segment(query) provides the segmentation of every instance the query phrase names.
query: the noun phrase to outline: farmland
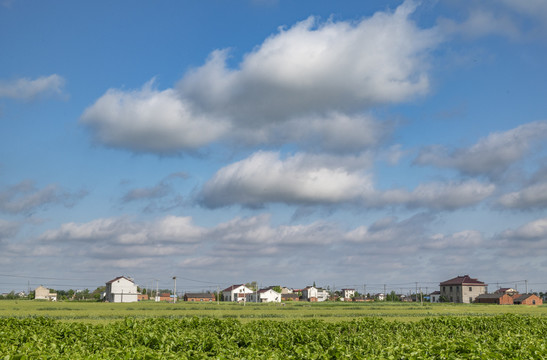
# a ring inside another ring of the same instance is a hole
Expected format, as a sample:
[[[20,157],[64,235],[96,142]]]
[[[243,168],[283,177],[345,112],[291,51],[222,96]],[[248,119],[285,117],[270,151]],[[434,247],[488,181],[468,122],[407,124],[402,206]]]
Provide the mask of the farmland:
[[[348,321],[358,318],[367,317],[382,318],[389,321],[416,321],[427,317],[450,316],[485,316],[503,314],[521,314],[547,317],[547,306],[503,306],[479,304],[429,304],[377,302],[371,303],[358,303],[328,302],[324,303],[290,302],[283,304],[261,304],[249,303],[245,304],[227,303],[194,303],[180,302],[175,304],[162,302],[158,303],[148,301],[135,303],[68,302],[20,301],[0,301],[0,318],[11,317],[21,318],[41,316],[63,321],[81,321],[91,323],[106,323],[130,317],[139,319],[163,317],[170,318],[183,318],[202,317],[222,319],[237,319],[243,322],[262,319],[281,320],[295,320],[318,319],[330,322],[335,321]]]
[[[383,303],[361,304],[327,303],[323,304],[291,303],[284,306],[264,304],[173,304],[148,302],[125,304],[19,301],[1,301],[0,306],[0,358],[124,358],[128,359],[187,358],[266,358],[270,359],[377,358],[409,359],[436,358],[494,359],[513,358],[541,359],[547,357],[547,307],[446,304],[398,304]]]

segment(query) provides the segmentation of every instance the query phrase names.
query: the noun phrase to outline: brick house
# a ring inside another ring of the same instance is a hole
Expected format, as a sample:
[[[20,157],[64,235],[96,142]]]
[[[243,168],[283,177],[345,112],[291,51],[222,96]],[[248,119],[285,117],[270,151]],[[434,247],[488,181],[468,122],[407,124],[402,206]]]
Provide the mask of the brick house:
[[[488,303],[502,305],[512,305],[513,303],[513,297],[508,294],[502,293],[498,293],[500,294],[493,293],[495,294],[482,294],[476,297],[474,302],[477,303]]]
[[[534,294],[518,294],[514,295],[513,300],[514,304],[523,305],[543,305],[543,300],[536,295]]]
[[[211,302],[215,301],[215,298],[214,294],[210,293],[185,293],[184,297],[184,301],[191,302]]]
[[[158,301],[173,302],[174,297],[169,293],[160,293],[156,298],[157,300],[155,301]]]
[[[463,276],[458,276],[449,280],[440,283],[441,296],[453,303],[473,303],[476,297],[483,294],[486,294],[486,284],[474,278],[470,278],[468,274]]]
[[[281,296],[281,300],[284,301],[298,301],[300,300],[300,296],[296,293],[284,294],[282,292]]]

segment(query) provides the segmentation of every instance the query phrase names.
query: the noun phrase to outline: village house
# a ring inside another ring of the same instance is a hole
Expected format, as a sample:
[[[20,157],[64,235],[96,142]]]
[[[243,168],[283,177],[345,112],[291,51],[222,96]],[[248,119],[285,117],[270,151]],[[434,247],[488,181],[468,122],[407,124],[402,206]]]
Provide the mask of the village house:
[[[239,302],[246,301],[246,295],[254,292],[242,283],[238,285],[233,285],[227,288],[222,291],[222,300],[224,301]]]
[[[342,289],[341,292],[341,296],[343,301],[351,301],[351,299],[355,294],[355,289]]]
[[[318,289],[317,290],[317,301],[320,302],[327,301],[329,298],[329,293],[326,289],[322,289],[320,288]]]
[[[383,301],[387,298],[386,297],[384,293],[378,293],[374,295],[374,299],[378,301]]]
[[[313,286],[308,286],[302,290],[302,300],[308,301],[311,302],[317,302],[318,300],[318,289]]]
[[[117,303],[138,302],[138,295],[137,286],[132,279],[128,278],[124,276],[120,276],[116,278],[111,280],[106,283],[106,288],[105,301]]]
[[[281,302],[282,298],[282,294],[274,290],[271,287],[269,288],[262,289],[255,292],[247,295],[247,301],[252,302]]]
[[[147,294],[140,294],[140,292],[137,296],[137,300],[140,301],[145,301],[149,300],[149,295]]]
[[[507,294],[511,296],[513,296],[516,294],[518,294],[518,292],[516,289],[510,288],[500,288],[493,293],[498,294]]]
[[[161,293],[156,296],[156,302],[160,302],[163,301],[168,302],[172,302],[174,301],[174,297],[172,294],[168,293]]]
[[[458,276],[449,280],[440,283],[441,296],[453,303],[473,303],[476,297],[486,293],[486,284],[476,279],[468,277],[470,275],[465,275],[463,276]]]
[[[438,303],[440,302],[441,292],[439,291],[435,291],[430,294],[429,293],[430,298],[430,302],[433,303]]]
[[[477,303],[488,303],[502,305],[512,305],[513,303],[513,297],[507,294],[503,293],[496,293],[492,294],[482,294],[476,297],[474,302]]]
[[[281,297],[282,301],[299,301],[301,296],[296,293],[287,293],[283,294],[282,292]]]
[[[543,300],[536,295],[534,294],[517,294],[513,296],[513,302],[514,304],[523,305],[543,305]]]
[[[43,300],[56,301],[57,299],[57,293],[51,293],[49,289],[41,285],[35,289],[35,295],[34,299],[37,300]]]
[[[211,293],[185,293],[184,297],[184,301],[191,302],[211,302],[215,301],[215,295]]]

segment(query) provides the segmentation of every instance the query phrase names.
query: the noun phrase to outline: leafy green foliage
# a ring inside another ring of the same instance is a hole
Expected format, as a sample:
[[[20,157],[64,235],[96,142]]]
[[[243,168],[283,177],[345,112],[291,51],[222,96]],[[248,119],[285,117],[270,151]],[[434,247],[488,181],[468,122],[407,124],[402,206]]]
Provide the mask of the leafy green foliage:
[[[99,359],[181,359],[192,358],[321,359],[344,358],[422,359],[426,358],[461,359],[545,358],[547,354],[547,319],[542,316],[501,315],[492,317],[434,317],[406,323],[375,318],[367,318],[333,323],[316,320],[299,320],[283,321],[261,320],[244,323],[231,319],[193,318],[174,319],[164,318],[153,318],[141,320],[129,318],[107,324],[95,325],[77,322],[64,322],[42,317],[21,319],[9,318],[0,320],[0,358],[7,359],[45,358],[68,359],[92,358]]]

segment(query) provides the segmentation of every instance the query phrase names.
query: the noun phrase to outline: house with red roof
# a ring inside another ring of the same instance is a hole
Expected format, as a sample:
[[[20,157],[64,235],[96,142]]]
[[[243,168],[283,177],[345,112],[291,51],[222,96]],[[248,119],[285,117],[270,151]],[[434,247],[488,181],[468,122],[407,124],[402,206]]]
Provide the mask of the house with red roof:
[[[486,290],[487,284],[469,276],[470,275],[464,275],[462,276],[458,276],[440,283],[440,288],[441,296],[449,302],[458,303],[473,303],[474,301],[479,295],[486,294]]]

